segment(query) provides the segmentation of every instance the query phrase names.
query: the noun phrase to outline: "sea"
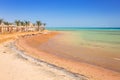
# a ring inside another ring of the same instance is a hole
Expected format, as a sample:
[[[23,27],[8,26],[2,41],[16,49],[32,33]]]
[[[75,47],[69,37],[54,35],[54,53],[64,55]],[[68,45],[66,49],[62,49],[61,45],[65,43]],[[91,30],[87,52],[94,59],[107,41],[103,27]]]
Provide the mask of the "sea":
[[[72,44],[78,44],[78,46],[81,42],[81,38],[82,39],[85,41],[93,43],[93,42],[96,43],[101,43],[109,45],[109,47],[116,48],[120,48],[120,28],[86,28],[72,27],[51,27],[46,29],[54,31],[60,31],[68,33],[71,33],[66,36],[69,37],[72,39],[75,39],[71,41],[70,39],[69,42],[70,40]],[[91,45],[86,43],[86,42],[83,44],[87,45]],[[98,45],[98,47],[101,46],[103,45]]]
[[[49,53],[54,54],[54,55],[62,57],[71,59],[79,62],[83,62],[94,65],[98,66],[115,71],[120,72],[120,29],[119,27],[115,28],[89,28],[71,27],[48,27],[47,29],[51,31],[57,31],[61,33],[48,41],[48,42],[41,44],[39,48],[43,51]]]

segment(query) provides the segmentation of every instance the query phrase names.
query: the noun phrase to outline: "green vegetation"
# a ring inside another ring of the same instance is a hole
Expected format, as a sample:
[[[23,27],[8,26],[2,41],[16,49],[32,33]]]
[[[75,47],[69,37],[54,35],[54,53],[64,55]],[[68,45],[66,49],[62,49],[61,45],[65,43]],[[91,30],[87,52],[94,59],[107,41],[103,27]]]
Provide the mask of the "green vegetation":
[[[4,19],[0,19],[0,26],[2,24],[3,20]]]
[[[7,21],[3,21],[3,19],[0,19],[0,33],[5,32],[11,32],[11,30],[14,31],[18,32],[19,30],[19,32],[26,31],[41,31],[45,30],[45,25],[47,24],[40,22],[42,21],[36,21],[36,23],[32,23],[29,21],[27,21],[15,20],[14,23],[11,23]],[[2,24],[2,25],[1,26],[1,24]]]

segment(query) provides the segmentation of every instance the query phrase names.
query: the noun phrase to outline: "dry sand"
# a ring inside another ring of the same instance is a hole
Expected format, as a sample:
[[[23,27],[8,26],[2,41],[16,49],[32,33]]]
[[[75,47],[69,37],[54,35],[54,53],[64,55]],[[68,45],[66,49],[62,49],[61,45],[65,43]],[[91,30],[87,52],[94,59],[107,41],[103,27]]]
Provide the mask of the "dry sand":
[[[9,36],[6,34],[7,37],[1,38],[1,42],[2,42],[0,45],[0,80],[86,80],[86,78],[84,76],[70,72],[64,69],[48,63],[31,57],[32,56],[25,55],[29,53],[27,53],[18,49],[17,48],[14,44],[14,40],[8,41],[6,42],[3,40],[16,39],[17,36],[18,38],[18,35],[25,35],[24,33],[20,34],[10,34]],[[37,33],[28,33],[31,34],[39,34]],[[23,43],[22,45],[24,45]]]
[[[62,58],[62,57],[47,53],[41,51],[37,48],[39,47],[37,43],[41,43],[46,41],[50,39],[52,37],[58,33],[54,32],[56,33],[52,32],[54,33],[40,35],[34,36],[30,36],[32,37],[28,36],[27,38],[27,36],[18,40],[17,42],[17,46],[22,50],[24,50],[28,52],[27,55],[29,55],[38,59],[42,60],[46,62],[51,63],[55,65],[63,68],[67,70],[75,73],[82,74],[86,76],[91,80],[120,80],[120,73],[118,72],[113,72],[115,71],[105,69],[101,67],[85,63],[81,62],[74,61],[70,59]]]

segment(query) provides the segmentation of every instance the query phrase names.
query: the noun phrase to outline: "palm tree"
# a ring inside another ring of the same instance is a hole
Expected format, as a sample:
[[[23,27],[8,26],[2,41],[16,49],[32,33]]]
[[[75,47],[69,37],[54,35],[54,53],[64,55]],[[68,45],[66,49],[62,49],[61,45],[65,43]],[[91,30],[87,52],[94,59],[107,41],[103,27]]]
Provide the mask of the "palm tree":
[[[28,31],[28,27],[30,24],[30,22],[29,21],[25,21],[26,31]]]
[[[20,23],[22,27],[21,29],[23,29],[20,31],[25,31],[25,22],[21,21]]]
[[[20,26],[20,20],[15,20],[15,22],[16,26]]]
[[[41,30],[40,29],[41,24],[42,25],[41,21],[36,21],[36,25],[38,26],[37,31]]]
[[[8,30],[9,24],[7,21],[2,22],[6,25],[4,28],[5,32],[8,32],[9,28]]]
[[[44,31],[45,29],[46,23],[43,23],[41,29],[41,31]]]
[[[10,23],[6,21],[3,22],[3,23],[8,26],[10,25]]]
[[[44,28],[45,30],[46,23],[43,23]]]
[[[4,29],[4,23],[2,26],[3,20],[4,19],[0,19],[0,32],[3,33],[4,32],[3,27]]]
[[[25,26],[25,23],[22,21],[20,22],[21,26]]]
[[[18,27],[19,26],[21,25],[20,20],[15,20],[16,27],[17,25],[16,30],[16,31],[20,31],[20,29]]]
[[[46,23],[43,23],[44,26],[46,26]]]
[[[3,19],[0,19],[0,26],[3,22]]]

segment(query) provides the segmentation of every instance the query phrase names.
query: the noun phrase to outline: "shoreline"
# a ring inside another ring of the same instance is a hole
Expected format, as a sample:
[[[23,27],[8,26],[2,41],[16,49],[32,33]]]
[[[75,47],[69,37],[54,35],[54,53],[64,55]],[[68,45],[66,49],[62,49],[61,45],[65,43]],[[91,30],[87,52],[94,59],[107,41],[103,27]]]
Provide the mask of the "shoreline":
[[[33,63],[41,66],[50,68],[50,69],[62,72],[64,75],[64,73],[72,77],[76,80],[82,79],[87,80],[89,79],[86,77],[86,76],[75,73],[68,71],[65,69],[61,67],[59,67],[53,64],[43,61],[39,59],[37,59],[28,55],[27,54],[27,53],[16,48],[18,47],[14,44],[16,43],[14,43],[11,45],[15,47],[11,48],[15,51],[16,50],[18,54],[19,55],[24,59],[29,61]]]
[[[0,64],[1,66],[0,71],[3,73],[0,73],[0,79],[5,80],[27,80],[25,79],[32,80],[40,79],[45,80],[62,80],[60,79],[65,80],[87,80],[89,79],[85,76],[70,72],[65,69],[61,67],[56,66],[52,64],[46,62],[32,57],[28,55],[27,54],[25,51],[21,50],[16,46],[15,41],[15,40],[9,40],[0,44]],[[30,34],[26,35],[22,35],[22,37],[31,36]],[[19,39],[18,37],[17,40]],[[5,60],[7,59],[8,61]],[[39,35],[41,35],[40,33]]]
[[[18,48],[24,51],[24,49],[27,53],[29,55],[35,58],[39,59],[48,63],[50,63],[63,68],[67,69],[67,70],[75,73],[82,74],[88,77],[89,78],[91,79],[89,80],[114,80],[112,79],[117,80],[119,80],[120,78],[119,73],[120,75],[120,73],[114,72],[115,71],[105,69],[101,67],[89,64],[82,62],[76,62],[69,59],[62,58],[52,54],[47,53],[40,51],[39,52],[36,48],[35,50],[35,43],[33,47],[29,47],[31,46],[29,45],[24,41],[26,40],[27,42],[30,41],[24,38],[24,39],[25,40],[21,39],[18,41],[17,42],[17,47],[20,47]],[[35,38],[39,38],[40,37],[41,40],[41,36],[37,36],[38,37],[33,36],[31,36]],[[46,38],[47,37],[42,37],[45,38],[45,39],[47,42]],[[51,36],[48,36],[48,40],[50,37]],[[74,68],[73,65],[76,65]],[[29,38],[30,40],[31,38],[31,37]],[[25,45],[22,45],[23,44]]]
[[[69,31],[63,32],[64,31],[60,32],[61,33],[48,41],[40,45],[39,46],[39,51],[41,51],[51,54],[58,56],[64,57],[65,58],[69,58],[76,61],[81,62],[82,62],[94,65],[108,69],[116,72],[120,72],[120,67],[119,69],[120,65],[119,58],[120,54],[119,56],[120,50],[119,52],[115,51],[111,51],[113,50],[109,48],[109,49],[105,47],[101,47],[95,46],[93,46],[97,44],[91,42],[92,45],[86,45],[87,44],[88,41],[83,40],[82,36],[81,36],[77,39],[80,41],[75,43],[74,41],[70,41],[72,40],[76,40],[77,38],[74,38],[78,35],[72,35],[72,32]],[[84,45],[81,44],[86,44]],[[77,45],[75,44],[77,43]],[[82,39],[79,39],[80,38]],[[80,42],[82,43],[79,43]]]

